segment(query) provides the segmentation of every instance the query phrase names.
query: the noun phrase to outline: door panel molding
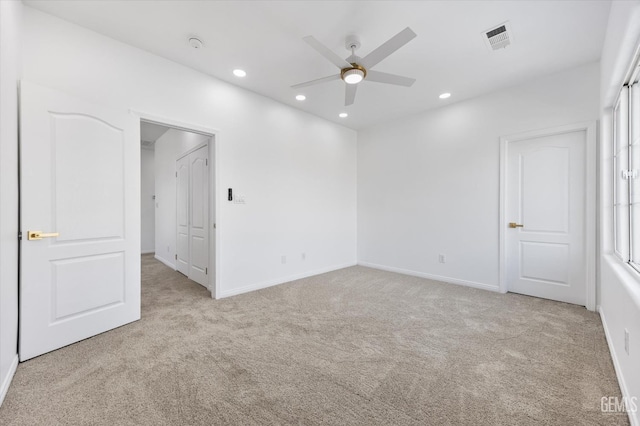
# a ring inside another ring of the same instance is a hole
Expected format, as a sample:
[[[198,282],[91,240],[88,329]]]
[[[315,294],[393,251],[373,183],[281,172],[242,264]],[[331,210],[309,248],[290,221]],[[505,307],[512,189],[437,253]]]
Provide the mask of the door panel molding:
[[[499,217],[499,284],[500,292],[504,293],[508,292],[507,273],[507,262],[506,241],[508,229],[508,219],[506,215],[508,203],[507,195],[508,163],[509,145],[513,143],[532,139],[583,131],[585,135],[585,191],[585,246],[586,308],[592,311],[596,311],[596,182],[596,153],[597,121],[589,121],[520,133],[500,137],[500,156]]]
[[[190,174],[188,162],[188,158],[180,157],[176,163],[176,247],[176,270],[188,277],[189,271],[190,256],[189,241],[189,184]]]
[[[88,114],[49,112],[51,127],[51,155],[52,209],[51,214],[53,226],[61,234],[52,243],[92,242],[107,239],[125,238],[125,171],[123,167],[126,163],[125,155],[126,139],[125,129],[115,126],[98,117]],[[75,165],[74,169],[57,167],[58,159],[74,157]],[[111,219],[112,223],[97,220],[105,211]],[[77,137],[90,132],[94,139],[89,140]],[[85,213],[79,216],[75,215],[78,210]],[[78,132],[78,127],[83,128],[84,133]],[[106,194],[115,195],[110,197]]]

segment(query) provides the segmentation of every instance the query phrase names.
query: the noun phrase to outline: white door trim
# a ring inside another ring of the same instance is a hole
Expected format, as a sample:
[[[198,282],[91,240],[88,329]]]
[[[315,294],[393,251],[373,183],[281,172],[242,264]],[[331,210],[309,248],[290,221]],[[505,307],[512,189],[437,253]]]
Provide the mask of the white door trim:
[[[586,131],[586,146],[585,183],[586,187],[585,202],[585,252],[586,260],[585,264],[587,281],[586,286],[586,308],[592,311],[596,309],[596,186],[597,179],[596,172],[596,131],[597,125],[595,121],[591,121],[520,133],[500,137],[500,165],[499,248],[499,276],[500,292],[506,293],[508,289],[506,278],[506,234],[507,226],[505,214],[507,203],[506,185],[507,173],[507,160],[509,144],[515,142],[529,139],[580,131]]]
[[[209,174],[209,209],[210,213],[209,234],[211,238],[209,240],[209,264],[214,266],[214,273],[209,275],[209,283],[208,288],[211,293],[212,298],[219,298],[221,293],[220,276],[220,245],[221,237],[220,214],[220,202],[216,202],[215,196],[222,193],[219,190],[220,181],[219,178],[219,153],[220,134],[219,130],[207,126],[180,121],[132,109],[131,111],[138,120],[189,132],[193,132],[205,135],[210,136],[209,147],[209,160],[214,168],[214,172]]]

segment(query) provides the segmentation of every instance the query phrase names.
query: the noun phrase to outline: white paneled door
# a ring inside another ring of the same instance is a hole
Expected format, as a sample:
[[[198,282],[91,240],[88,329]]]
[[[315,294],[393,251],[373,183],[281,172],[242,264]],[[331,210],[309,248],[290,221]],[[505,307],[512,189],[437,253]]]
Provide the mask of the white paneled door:
[[[209,196],[208,151],[208,146],[204,146],[189,155],[190,167],[190,198],[191,202],[190,217],[190,241],[191,261],[189,274],[189,278],[197,282],[206,287],[208,287],[209,234],[208,233],[209,209]]]
[[[208,228],[209,218],[209,182],[208,145],[205,145],[177,160],[176,168],[177,184],[177,269],[191,279],[208,288],[209,238]]]
[[[189,182],[190,178],[189,165],[189,157],[187,156],[178,160],[176,166],[176,186],[177,190],[176,201],[177,208],[176,217],[177,226],[176,245],[176,270],[187,276],[189,275],[190,252],[189,247]]]
[[[73,343],[139,319],[140,315],[140,175],[139,171],[140,155],[137,120],[126,111],[96,105],[58,91],[23,82],[21,86],[20,191],[21,244],[20,271],[20,334],[19,353],[22,361]]]
[[[506,191],[507,202],[505,215],[506,221],[506,275],[508,291],[581,305],[585,305],[587,288],[585,205],[586,189],[586,130],[580,130],[531,138],[509,143],[507,156]]]

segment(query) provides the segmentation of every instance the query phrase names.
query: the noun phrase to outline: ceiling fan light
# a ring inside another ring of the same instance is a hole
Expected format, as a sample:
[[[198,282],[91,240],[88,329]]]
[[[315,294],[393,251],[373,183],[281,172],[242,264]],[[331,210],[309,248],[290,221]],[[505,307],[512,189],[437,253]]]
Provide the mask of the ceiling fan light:
[[[354,68],[343,71],[345,72],[341,75],[345,83],[350,84],[356,84],[360,82],[364,79],[365,74],[363,70],[355,68]]]

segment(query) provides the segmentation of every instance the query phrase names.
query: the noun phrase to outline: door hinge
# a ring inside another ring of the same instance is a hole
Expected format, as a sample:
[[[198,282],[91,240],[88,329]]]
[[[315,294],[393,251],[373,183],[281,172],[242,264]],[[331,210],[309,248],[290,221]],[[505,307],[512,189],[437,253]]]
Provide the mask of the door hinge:
[[[630,170],[624,170],[622,171],[622,175],[623,179],[629,180],[630,179],[634,179],[638,177],[638,172],[636,169],[632,169]]]
[[[205,268],[205,274],[208,274],[208,268]]]
[[[214,229],[216,229],[216,223],[214,223],[213,226]]]
[[[175,254],[175,260],[177,260],[177,254]]]
[[[177,171],[176,170],[175,175],[177,179],[178,175]]]
[[[22,239],[22,232],[18,232],[18,240],[21,241]]]
[[[208,159],[205,159],[205,165],[208,166]]]

